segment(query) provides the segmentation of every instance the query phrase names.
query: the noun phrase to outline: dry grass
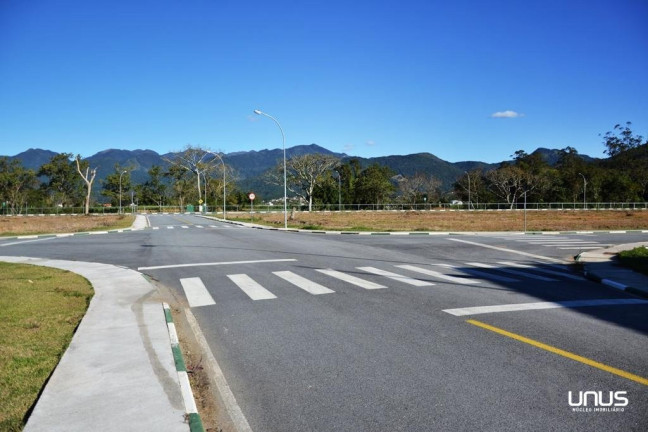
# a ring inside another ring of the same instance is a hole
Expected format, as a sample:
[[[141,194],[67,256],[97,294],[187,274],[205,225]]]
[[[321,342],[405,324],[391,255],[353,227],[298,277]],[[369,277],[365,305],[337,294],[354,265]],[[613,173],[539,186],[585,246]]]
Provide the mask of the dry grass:
[[[134,216],[130,215],[62,215],[60,216],[10,216],[0,217],[0,236],[9,236],[39,234],[56,233],[67,233],[126,228],[131,226],[134,220]]]
[[[17,431],[22,430],[25,415],[36,400],[41,389],[67,347],[78,324],[84,315],[93,294],[92,287],[86,279],[67,271],[29,265],[0,263],[0,351],[0,431]]]
[[[347,212],[301,212],[295,213],[294,221],[289,219],[289,227],[295,228],[356,231],[524,231],[524,211],[449,211],[365,212]],[[648,211],[527,211],[527,231],[536,231],[605,230],[648,229]],[[266,224],[279,227],[283,227],[283,213],[278,213],[254,215],[254,222]],[[239,220],[250,221],[249,214],[236,214],[229,213],[229,217],[235,217]]]

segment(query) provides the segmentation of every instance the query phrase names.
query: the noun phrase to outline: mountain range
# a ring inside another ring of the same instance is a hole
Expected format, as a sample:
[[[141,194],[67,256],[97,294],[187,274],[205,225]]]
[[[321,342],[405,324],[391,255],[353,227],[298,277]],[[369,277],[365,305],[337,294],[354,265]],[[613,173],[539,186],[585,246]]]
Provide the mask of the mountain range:
[[[318,153],[335,156],[342,160],[357,159],[363,168],[375,163],[389,167],[397,174],[408,176],[418,173],[430,174],[441,180],[441,189],[450,190],[452,185],[464,172],[479,168],[487,171],[498,167],[501,163],[489,163],[474,161],[449,162],[441,159],[430,153],[422,153],[365,158],[350,156],[346,154],[333,152],[316,144],[290,147],[286,149],[286,158],[307,154]],[[225,154],[223,158],[226,164],[233,168],[237,174],[237,183],[240,190],[247,191],[253,190],[265,197],[280,196],[279,189],[264,182],[262,178],[263,173],[277,165],[283,158],[283,149],[267,149],[259,151],[242,151]],[[136,184],[145,182],[148,178],[147,171],[154,165],[168,167],[166,160],[173,158],[174,153],[159,154],[151,150],[129,150],[107,149],[86,158],[92,167],[99,167],[97,174],[97,184],[115,170],[115,165],[130,169],[132,182]],[[9,158],[20,160],[25,168],[36,170],[51,159],[56,153],[52,151],[32,148]],[[556,164],[560,150],[554,149],[539,148],[532,153],[539,152],[550,165]],[[580,156],[589,162],[595,159],[585,155]]]

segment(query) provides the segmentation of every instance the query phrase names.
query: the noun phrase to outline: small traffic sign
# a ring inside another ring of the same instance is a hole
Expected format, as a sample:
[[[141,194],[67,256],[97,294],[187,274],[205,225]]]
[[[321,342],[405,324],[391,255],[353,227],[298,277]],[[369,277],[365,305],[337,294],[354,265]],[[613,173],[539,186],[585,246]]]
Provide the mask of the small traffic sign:
[[[202,204],[203,202],[203,201],[201,198],[199,201],[199,204]]]
[[[254,193],[250,193],[248,196],[250,200],[254,200],[256,197]]]

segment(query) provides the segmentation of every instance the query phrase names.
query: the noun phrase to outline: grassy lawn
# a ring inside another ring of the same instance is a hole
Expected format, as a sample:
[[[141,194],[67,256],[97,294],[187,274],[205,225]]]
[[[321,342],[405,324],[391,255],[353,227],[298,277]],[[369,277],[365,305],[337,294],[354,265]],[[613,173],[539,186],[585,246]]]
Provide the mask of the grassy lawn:
[[[648,248],[644,247],[639,247],[634,249],[620,252],[618,255],[619,260],[622,265],[630,268],[638,272],[648,275]]]
[[[287,220],[290,228],[343,231],[520,231],[524,230],[524,213],[520,211],[436,211],[432,212],[420,211],[392,212],[386,211],[360,211],[356,212],[297,212],[292,220]],[[648,211],[527,211],[527,231],[615,230],[628,229],[646,229],[648,225]],[[269,213],[255,214],[252,221],[248,213],[228,213],[228,218],[242,221],[279,227],[283,227],[283,213]]]
[[[89,282],[80,276],[67,271],[29,265],[4,263],[0,263],[0,351],[0,431],[21,431],[24,425],[25,416],[36,400],[41,389],[66,349],[78,324],[84,315],[94,292]]]
[[[129,228],[136,218],[132,215],[63,215],[61,216],[11,216],[0,217],[0,236],[11,236],[56,233],[67,233]]]

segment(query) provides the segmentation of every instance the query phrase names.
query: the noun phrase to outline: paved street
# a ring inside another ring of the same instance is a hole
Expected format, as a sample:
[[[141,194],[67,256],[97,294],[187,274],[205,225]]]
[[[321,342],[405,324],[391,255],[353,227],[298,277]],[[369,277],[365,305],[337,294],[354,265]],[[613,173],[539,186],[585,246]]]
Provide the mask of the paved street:
[[[567,265],[569,259],[580,252],[619,243],[646,241],[648,233],[594,233],[535,235],[500,234],[419,236],[375,236],[310,234],[251,229],[191,215],[151,215],[149,230],[83,236],[0,240],[1,254],[103,262],[139,270],[172,289],[184,307],[190,307],[253,431],[583,430],[647,430],[648,397],[648,302],[582,278]],[[625,392],[612,401],[628,405],[605,408],[611,412],[593,412],[593,399],[577,413],[571,405],[584,391],[595,391],[607,404],[612,392]]]

